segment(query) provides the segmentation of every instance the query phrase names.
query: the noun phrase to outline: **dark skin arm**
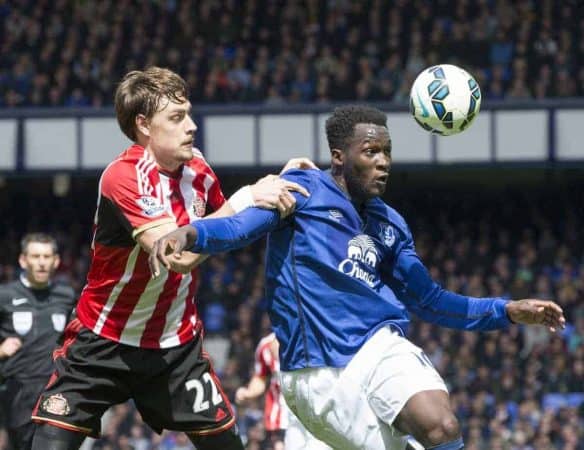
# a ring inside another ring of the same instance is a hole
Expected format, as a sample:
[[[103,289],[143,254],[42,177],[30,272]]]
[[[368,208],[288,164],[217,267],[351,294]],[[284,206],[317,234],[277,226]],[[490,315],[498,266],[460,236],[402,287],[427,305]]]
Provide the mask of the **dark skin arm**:
[[[160,275],[160,262],[167,270],[171,270],[171,256],[176,259],[180,259],[183,251],[188,248],[192,247],[196,241],[197,237],[197,230],[189,224],[181,227],[163,236],[154,242],[149,257],[148,262],[153,279]]]
[[[509,318],[513,323],[531,325],[536,324],[546,326],[552,332],[565,328],[565,319],[562,308],[553,301],[534,299],[525,299],[511,302],[506,305],[506,311]]]

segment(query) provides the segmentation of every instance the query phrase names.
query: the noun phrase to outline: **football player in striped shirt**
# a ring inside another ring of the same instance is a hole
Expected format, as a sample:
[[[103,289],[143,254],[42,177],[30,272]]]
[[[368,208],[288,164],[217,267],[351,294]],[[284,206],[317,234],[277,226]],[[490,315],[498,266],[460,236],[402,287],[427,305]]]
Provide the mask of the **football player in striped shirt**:
[[[167,429],[185,432],[199,450],[224,449],[243,449],[236,427],[232,409],[202,345],[202,323],[196,307],[197,265],[205,256],[189,253],[175,259],[161,277],[152,278],[148,268],[148,256],[155,240],[180,226],[201,218],[210,210],[216,217],[227,216],[253,205],[277,209],[284,216],[294,208],[295,199],[288,190],[296,190],[307,196],[306,190],[293,182],[273,177],[243,188],[228,201],[224,198],[218,179],[200,151],[192,146],[197,126],[190,117],[191,109],[186,82],[171,70],[154,67],[143,71],[132,71],[123,78],[116,91],[115,104],[118,122],[125,135],[134,142],[105,169],[100,177],[91,251],[91,263],[86,284],[78,301],[76,318],[69,323],[53,356],[56,369],[33,411],[33,420],[39,424],[33,443],[34,450],[76,450],[86,436],[98,437],[102,414],[112,405],[133,399],[144,420],[157,432]],[[308,164],[301,159],[290,161],[291,165]]]
[[[314,438],[304,427],[289,409],[281,392],[280,379],[279,345],[274,332],[261,339],[256,348],[254,360],[254,373],[249,383],[245,386],[240,387],[236,392],[235,401],[239,404],[244,404],[265,394],[264,417],[264,426],[270,442],[275,446],[278,441],[288,450],[330,450],[330,447]]]

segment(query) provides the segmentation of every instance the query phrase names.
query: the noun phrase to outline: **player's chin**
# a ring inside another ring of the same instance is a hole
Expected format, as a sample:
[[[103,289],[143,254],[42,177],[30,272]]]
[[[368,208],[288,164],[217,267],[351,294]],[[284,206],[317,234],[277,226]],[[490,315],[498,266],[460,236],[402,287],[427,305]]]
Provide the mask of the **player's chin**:
[[[369,196],[372,197],[377,197],[382,195],[385,193],[387,185],[386,183],[382,183],[377,181],[373,183],[369,190]]]
[[[192,146],[188,147],[189,146],[181,146],[177,153],[177,155],[178,159],[185,162],[190,160],[193,159],[194,155],[193,153]]]

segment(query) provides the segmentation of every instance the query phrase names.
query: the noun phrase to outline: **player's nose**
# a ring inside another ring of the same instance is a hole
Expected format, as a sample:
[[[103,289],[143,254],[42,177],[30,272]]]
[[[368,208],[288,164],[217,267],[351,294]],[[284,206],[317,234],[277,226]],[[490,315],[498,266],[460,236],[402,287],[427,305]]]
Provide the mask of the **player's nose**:
[[[188,116],[187,125],[186,123],[187,128],[187,132],[194,134],[197,130],[198,128],[191,116]]]
[[[391,157],[385,153],[384,152],[380,152],[377,161],[377,169],[382,170],[388,172],[391,164]]]

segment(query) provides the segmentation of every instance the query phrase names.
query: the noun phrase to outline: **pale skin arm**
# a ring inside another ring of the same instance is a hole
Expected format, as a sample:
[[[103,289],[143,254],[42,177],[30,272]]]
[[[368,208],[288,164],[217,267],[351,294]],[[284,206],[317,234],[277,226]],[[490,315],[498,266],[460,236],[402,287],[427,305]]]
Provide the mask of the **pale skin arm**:
[[[237,404],[243,404],[248,401],[255,399],[262,395],[266,391],[267,383],[266,379],[255,374],[250,381],[247,386],[244,386],[237,389],[235,396],[235,400]]]
[[[8,358],[14,355],[21,347],[22,343],[20,339],[16,337],[7,337],[0,345],[0,359]]]

